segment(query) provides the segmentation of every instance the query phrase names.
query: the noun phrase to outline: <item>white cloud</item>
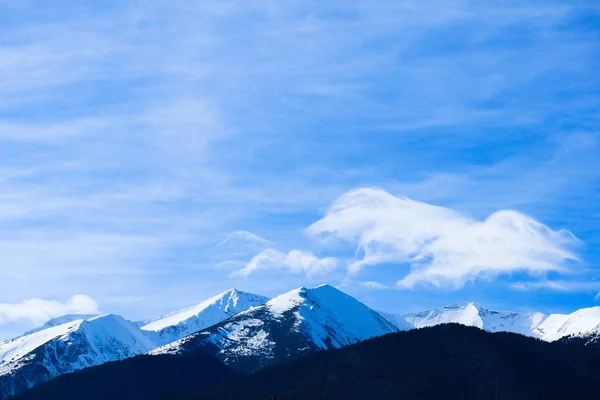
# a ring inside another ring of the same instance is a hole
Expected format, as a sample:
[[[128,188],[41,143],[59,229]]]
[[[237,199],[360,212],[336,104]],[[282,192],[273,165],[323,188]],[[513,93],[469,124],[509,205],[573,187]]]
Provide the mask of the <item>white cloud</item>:
[[[273,249],[265,249],[256,255],[248,262],[244,268],[234,273],[234,276],[239,276],[246,277],[259,270],[276,269],[286,269],[294,273],[303,273],[308,277],[325,274],[336,269],[339,262],[338,259],[331,257],[319,258],[311,253],[299,250],[293,250],[286,254],[286,253]]]
[[[361,258],[349,265],[349,271],[355,273],[361,270],[364,266],[385,263],[411,263],[411,271],[396,283],[399,288],[411,288],[418,284],[427,283],[436,286],[450,286],[460,289],[466,282],[481,278],[489,278],[518,271],[523,271],[533,275],[541,275],[551,271],[568,272],[568,262],[578,260],[577,256],[566,248],[578,240],[568,231],[555,231],[524,214],[509,210],[496,211],[483,221],[475,220],[450,209],[394,196],[379,188],[363,188],[348,192],[336,200],[325,216],[307,229],[309,234],[330,240],[336,238],[356,244],[357,255],[362,254]]]
[[[390,287],[389,286],[378,282],[372,281],[363,281],[358,284],[366,288],[376,290],[383,290],[390,289]]]
[[[65,303],[58,301],[48,300],[36,298],[28,299],[20,303],[13,304],[7,303],[0,303],[0,324],[22,320],[30,321],[36,324],[40,324],[53,318],[67,314],[93,314],[98,313],[98,306],[97,302],[87,295],[75,295]]]
[[[246,260],[248,256],[253,255],[262,250],[268,247],[271,241],[247,230],[236,230],[226,234],[223,240],[218,243],[216,247],[217,253],[217,258],[223,258],[226,260],[218,262],[218,266],[222,267],[233,266],[236,270],[240,265],[244,266],[246,262],[240,260]],[[237,258],[235,260],[231,258]]]

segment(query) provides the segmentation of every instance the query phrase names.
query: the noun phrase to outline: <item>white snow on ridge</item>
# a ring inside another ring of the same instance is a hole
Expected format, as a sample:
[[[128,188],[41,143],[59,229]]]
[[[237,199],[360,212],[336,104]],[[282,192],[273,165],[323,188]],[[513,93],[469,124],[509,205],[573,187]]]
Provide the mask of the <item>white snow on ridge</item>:
[[[40,346],[54,339],[61,338],[77,329],[84,320],[76,320],[64,324],[42,330],[10,340],[0,343],[0,366],[3,366],[11,362],[17,361]],[[0,367],[0,374],[4,372]]]
[[[549,341],[554,341],[566,336],[573,335],[580,335],[593,332],[600,328],[600,307],[592,307],[578,310],[570,314],[552,314],[535,328],[536,333],[544,340]]]
[[[83,315],[71,314],[49,320],[42,326],[28,332],[17,338],[0,343],[0,376],[15,372],[23,368],[36,368],[39,363],[50,376],[55,376],[91,366],[122,359],[145,353],[222,321],[240,312],[265,303],[268,299],[264,297],[232,289],[194,306],[179,310],[143,323],[135,323],[113,314],[101,315]],[[47,379],[43,374],[31,378],[31,385],[38,383],[35,379]]]
[[[457,323],[468,326],[472,326],[492,332],[510,332],[538,338],[547,341],[554,341],[569,335],[582,335],[600,329],[600,307],[582,309],[570,314],[556,314],[546,315],[538,312],[524,313],[489,310],[475,303],[469,302],[421,312],[403,315],[383,315],[398,326],[398,320],[402,325],[405,321],[413,328],[419,328],[433,326],[446,323]]]
[[[106,315],[102,315],[81,323],[80,330],[85,336],[89,344],[91,354],[94,354],[97,360],[106,361],[112,361],[147,352],[157,346],[156,343],[143,334],[139,329],[136,324],[117,315],[111,314]]]
[[[24,333],[22,336],[25,336],[42,330],[61,325],[71,322],[79,320],[88,320],[96,317],[100,315],[94,314],[69,314],[54,318],[49,320],[41,326],[33,329]]]
[[[109,314],[94,317],[88,320],[80,319],[34,332],[0,344],[0,376],[21,366],[23,359],[31,360],[30,354],[39,347],[47,345],[54,349],[58,346],[69,347],[75,350],[72,354],[73,359],[65,360],[59,359],[57,364],[43,364],[53,374],[66,370],[70,372],[93,365],[97,365],[105,362],[118,360],[146,352],[156,347],[155,343],[144,335],[134,323],[116,315]],[[42,352],[40,362],[46,356]]]
[[[242,312],[214,332],[204,332],[189,336],[156,349],[148,354],[178,353],[189,340],[207,339],[228,354],[249,356],[259,354],[270,358],[273,347],[277,345],[270,336],[270,331],[285,328],[294,330],[289,334],[299,334],[319,348],[341,347],[363,340],[393,332],[397,332],[398,328],[376,312],[352,297],[329,285],[322,285],[312,290],[302,287],[283,294],[270,300],[262,306]]]
[[[321,285],[312,289],[302,287],[276,297],[266,303],[265,307],[274,317],[279,318],[286,312],[296,308],[295,315],[297,328],[302,329],[310,335],[312,341],[319,347],[324,349],[329,347],[328,342],[335,347],[339,347],[377,336],[398,331],[398,328],[376,312],[357,300],[341,291],[329,285]]]
[[[156,332],[156,336],[151,334],[147,336],[156,338],[162,344],[169,343],[214,325],[234,315],[247,310],[264,304],[269,299],[265,297],[240,291],[235,289],[232,289],[210,298],[196,305],[182,309],[145,321],[140,324],[140,329],[150,332]]]
[[[354,298],[329,285],[322,285],[312,289],[300,289],[300,293],[304,292],[306,296],[305,300],[298,310],[302,325],[306,327],[314,342],[321,348],[328,348],[326,340],[331,342],[334,347],[341,347],[355,342],[398,331],[396,327],[376,312]]]
[[[433,326],[446,323],[457,323],[468,326],[473,326],[482,329],[483,327],[483,321],[480,315],[478,306],[473,303],[464,303],[455,305],[447,306],[441,309],[437,309],[425,311],[413,314],[408,314],[404,316],[405,320],[409,322],[414,328],[419,328]]]

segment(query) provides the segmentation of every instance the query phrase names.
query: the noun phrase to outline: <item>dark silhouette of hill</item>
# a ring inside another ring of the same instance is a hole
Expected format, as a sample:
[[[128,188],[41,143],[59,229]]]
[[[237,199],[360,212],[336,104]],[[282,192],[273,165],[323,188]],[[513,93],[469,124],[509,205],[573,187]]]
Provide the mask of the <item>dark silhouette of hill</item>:
[[[18,398],[23,400],[38,399],[209,399],[266,400],[273,394],[279,400],[326,400],[451,399],[491,399],[495,400],[518,399],[596,399],[600,390],[600,348],[547,342],[510,333],[490,333],[474,328],[451,324],[391,334],[339,349],[323,351],[295,358],[244,376],[236,375],[215,359],[199,353],[185,356],[145,356],[103,365],[60,377],[32,389]]]
[[[559,340],[560,343],[579,346],[584,346],[600,348],[600,333],[596,332],[592,332],[587,334],[579,335],[572,335],[564,337]]]
[[[146,399],[150,400],[167,399],[176,399],[225,381],[229,381],[239,376],[225,365],[213,357],[205,354],[200,354],[181,356],[166,355],[150,356],[144,355],[120,361],[112,362],[61,376],[35,387],[15,398],[31,400],[36,399],[54,399],[113,400]]]
[[[340,349],[317,353],[268,368],[242,378],[233,384],[207,391],[194,397],[198,399],[223,399],[252,400],[267,399],[269,395],[276,395],[279,400],[322,399],[334,400],[395,399],[591,399],[600,397],[600,353],[597,349],[546,342],[511,333],[490,333],[474,328],[450,324],[382,336]]]

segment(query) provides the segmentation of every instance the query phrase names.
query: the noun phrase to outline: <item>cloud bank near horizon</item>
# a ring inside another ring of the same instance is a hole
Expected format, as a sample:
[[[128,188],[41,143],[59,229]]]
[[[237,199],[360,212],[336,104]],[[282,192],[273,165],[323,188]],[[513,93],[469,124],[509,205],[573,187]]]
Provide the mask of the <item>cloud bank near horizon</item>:
[[[10,322],[20,321],[25,320],[39,325],[51,319],[68,314],[95,314],[99,313],[99,307],[97,302],[89,296],[81,294],[73,296],[65,302],[35,298],[28,299],[18,303],[0,303],[0,325]]]

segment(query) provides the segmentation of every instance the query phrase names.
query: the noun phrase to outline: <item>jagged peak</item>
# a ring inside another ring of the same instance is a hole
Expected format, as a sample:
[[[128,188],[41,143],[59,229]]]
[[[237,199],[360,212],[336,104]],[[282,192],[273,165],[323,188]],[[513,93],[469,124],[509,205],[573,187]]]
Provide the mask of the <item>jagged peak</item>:
[[[80,320],[87,320],[98,316],[98,314],[68,314],[53,318],[47,321],[42,325],[26,332],[22,336],[26,336],[36,332],[75,321]]]
[[[461,302],[449,305],[444,306],[442,309],[447,310],[455,309],[459,309],[474,308],[481,311],[482,310],[487,310],[485,307],[478,303],[471,301],[464,301],[466,302]]]
[[[307,303],[315,304],[321,307],[337,307],[341,303],[361,303],[356,299],[331,285],[327,284],[322,284],[313,288],[307,288],[303,286],[289,291],[270,300],[264,305],[274,313],[280,314],[292,309],[302,304]]]
[[[177,325],[186,324],[194,318],[207,313],[212,313],[213,315],[207,319],[215,323],[223,319],[221,315],[225,314],[225,316],[240,312],[252,307],[260,306],[269,300],[266,297],[242,291],[236,288],[232,288],[225,291],[196,304],[170,312],[148,320],[146,320],[139,324],[142,330],[157,331]],[[201,324],[198,329],[206,327]]]

